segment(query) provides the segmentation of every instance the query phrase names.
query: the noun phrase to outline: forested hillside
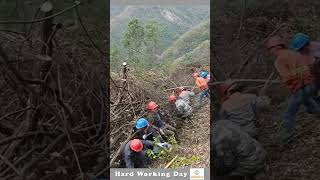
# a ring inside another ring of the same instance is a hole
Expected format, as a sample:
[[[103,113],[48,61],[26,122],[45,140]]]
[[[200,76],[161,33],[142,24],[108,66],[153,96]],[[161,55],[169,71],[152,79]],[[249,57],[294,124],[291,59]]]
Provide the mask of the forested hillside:
[[[125,145],[136,136],[132,131],[139,118],[144,117],[150,124],[153,120],[146,116],[150,113],[146,106],[151,100],[159,105],[159,109],[163,114],[162,121],[175,129],[176,134],[165,141],[173,145],[169,153],[162,150],[147,155],[151,160],[149,167],[156,168],[205,167],[209,166],[209,104],[208,98],[204,98],[204,105],[200,108],[196,108],[198,101],[195,97],[190,97],[190,106],[193,110],[188,119],[182,119],[176,116],[177,110],[174,104],[169,104],[167,96],[174,95],[178,96],[177,88],[181,86],[188,87],[188,90],[195,89],[196,96],[200,96],[201,91],[195,84],[195,78],[191,75],[195,72],[189,70],[198,63],[208,69],[209,63],[209,8],[198,6],[127,6],[124,11],[115,10],[111,19],[111,51],[110,55],[111,63],[111,92],[110,96],[111,110],[111,167],[125,167],[124,159]],[[158,142],[157,138],[150,141]]]
[[[209,16],[209,7],[203,6],[176,6],[172,7],[168,6],[126,6],[121,13],[120,11],[122,8],[118,6],[112,6],[111,9],[112,14],[111,19],[111,43],[118,46],[122,49],[121,40],[124,32],[126,31],[128,22],[134,18],[138,19],[143,24],[152,21],[156,21],[159,25],[164,33],[162,35],[161,40],[161,44],[159,47],[159,54],[169,46],[184,33],[194,26],[208,20]]]

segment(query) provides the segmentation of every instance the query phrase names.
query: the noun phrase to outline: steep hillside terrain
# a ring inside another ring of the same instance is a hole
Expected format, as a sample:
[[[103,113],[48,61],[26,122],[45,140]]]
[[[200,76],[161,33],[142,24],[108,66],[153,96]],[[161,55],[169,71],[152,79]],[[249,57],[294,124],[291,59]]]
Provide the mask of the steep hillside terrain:
[[[111,39],[111,44],[114,43],[120,46],[123,34],[126,30],[128,22],[134,18],[140,19],[138,20],[143,23],[143,24],[152,20],[157,21],[163,29],[164,33],[162,37],[162,50],[166,49],[169,46],[184,33],[188,31],[191,28],[205,21],[209,18],[209,8],[205,6],[198,6],[194,7],[188,6],[177,6],[173,7],[161,6],[126,6],[123,11],[119,14],[120,7],[115,6],[111,8],[112,14],[114,15],[111,19],[110,23],[111,25],[110,29]]]
[[[178,64],[190,65],[198,63],[205,65],[208,65],[210,61],[210,41],[208,40],[206,40],[204,41],[191,51],[174,60],[173,63],[173,65],[178,66]]]
[[[209,24],[210,26],[210,22],[208,20],[196,26],[191,29],[182,35],[166,50],[162,53],[160,59],[164,59],[171,58],[175,59],[180,57],[185,54],[190,52],[204,41],[209,40],[209,35],[210,29]]]

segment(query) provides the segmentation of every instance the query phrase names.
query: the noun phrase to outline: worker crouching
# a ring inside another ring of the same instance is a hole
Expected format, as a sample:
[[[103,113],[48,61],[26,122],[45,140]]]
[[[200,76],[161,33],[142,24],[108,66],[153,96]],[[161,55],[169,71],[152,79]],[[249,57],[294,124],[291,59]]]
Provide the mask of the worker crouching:
[[[265,96],[257,96],[254,94],[244,93],[240,92],[237,84],[233,80],[229,80],[222,84],[223,88],[219,88],[224,91],[219,93],[225,96],[220,99],[224,99],[223,100],[219,114],[219,118],[224,119],[231,121],[239,126],[252,137],[257,138],[258,134],[257,129],[255,124],[257,119],[256,114],[261,110],[267,108],[270,104],[270,99]]]
[[[147,105],[147,114],[148,112],[147,118],[149,121],[151,125],[155,126],[164,137],[167,138],[167,136],[174,136],[175,134],[176,129],[167,123],[164,122],[164,117],[160,111],[158,109],[158,105],[154,102],[149,102]]]
[[[218,177],[233,177],[238,176],[245,178],[252,178],[255,180],[261,180],[264,175],[265,166],[266,160],[266,153],[261,144],[241,129],[239,126],[228,120],[221,120],[215,122],[212,127],[211,141],[213,141],[211,147],[211,152],[213,159],[213,168],[214,170],[213,175],[219,179]]]

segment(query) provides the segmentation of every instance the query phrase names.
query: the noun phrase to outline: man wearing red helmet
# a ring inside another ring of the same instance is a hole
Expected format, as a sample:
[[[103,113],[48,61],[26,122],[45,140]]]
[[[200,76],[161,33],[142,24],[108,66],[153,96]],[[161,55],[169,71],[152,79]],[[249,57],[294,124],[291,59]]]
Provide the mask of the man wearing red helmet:
[[[154,147],[154,143],[152,141],[136,139],[133,139],[128,142],[124,148],[123,153],[123,158],[125,162],[127,168],[143,168],[147,166],[150,162],[150,160],[147,155],[146,153],[148,149],[154,150],[153,149]]]
[[[191,105],[190,98],[191,96],[195,96],[194,89],[193,87],[191,90],[191,91],[186,90],[184,87],[179,87],[178,92],[179,90],[179,98],[180,98],[190,105]]]
[[[147,155],[147,150],[149,149],[155,151],[158,147],[165,148],[167,149],[171,147],[171,145],[167,143],[155,143],[152,141],[136,139],[133,139],[128,142],[124,148],[122,152],[123,159],[125,163],[127,168],[144,168],[148,165],[150,164],[150,160]]]
[[[164,123],[164,117],[160,111],[158,109],[158,105],[154,102],[149,102],[147,105],[147,111],[148,113],[147,118],[151,124],[158,128],[160,132],[164,137],[166,140],[166,135],[173,136],[175,135],[174,131],[177,130],[168,124]]]
[[[169,101],[172,105],[174,103],[176,107],[178,113],[177,114],[178,117],[185,118],[190,117],[192,114],[192,107],[184,100],[179,96],[177,100],[176,97],[171,96],[169,97]]]
[[[275,62],[274,64],[283,81],[287,86],[291,93],[287,109],[284,114],[280,132],[283,143],[288,143],[294,136],[294,115],[298,112],[300,105],[304,105],[309,113],[313,113],[320,114],[320,108],[316,101],[317,90],[314,84],[314,77],[311,70],[311,67],[313,63],[313,59],[309,56],[306,56],[285,48],[282,40],[279,36],[275,36],[268,39],[265,45],[267,50],[275,57]]]
[[[270,104],[270,100],[268,97],[264,96],[259,97],[254,94],[244,93],[240,92],[235,81],[229,80],[224,83],[220,89],[224,91],[219,93],[224,97],[220,98],[223,99],[221,107],[219,114],[219,119],[225,119],[231,121],[239,126],[242,130],[246,132],[252,137],[256,138],[258,134],[256,126],[255,126],[257,110],[265,108]]]
[[[176,108],[174,103],[176,100],[177,99],[175,95],[171,95],[168,97],[169,107],[169,112],[170,116],[174,117],[175,115],[176,117]]]

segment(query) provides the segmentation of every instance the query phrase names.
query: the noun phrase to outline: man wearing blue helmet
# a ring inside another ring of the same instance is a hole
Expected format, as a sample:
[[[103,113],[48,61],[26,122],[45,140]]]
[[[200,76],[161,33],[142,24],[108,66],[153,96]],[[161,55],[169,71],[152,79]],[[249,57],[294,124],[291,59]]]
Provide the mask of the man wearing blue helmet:
[[[158,137],[162,143],[165,142],[160,133],[155,127],[150,124],[149,123],[145,118],[141,118],[136,121],[135,126],[133,129],[133,133],[135,133],[137,134],[133,137],[135,138],[143,140],[147,140],[154,141],[154,139]]]
[[[205,71],[201,71],[199,76],[203,78],[208,82],[210,81],[210,76],[209,72]]]
[[[303,33],[298,33],[296,34],[295,34],[290,43],[290,49],[302,53],[300,54],[311,56],[316,58],[320,58],[320,42],[315,41],[311,41],[310,37],[307,35]]]
[[[303,55],[310,56],[312,57],[314,61],[313,64],[313,73],[315,77],[314,82],[318,90],[320,87],[320,42],[315,41],[311,41],[310,37],[307,35],[303,33],[298,33],[296,34],[295,34],[290,43],[290,48],[295,51],[299,52]]]

